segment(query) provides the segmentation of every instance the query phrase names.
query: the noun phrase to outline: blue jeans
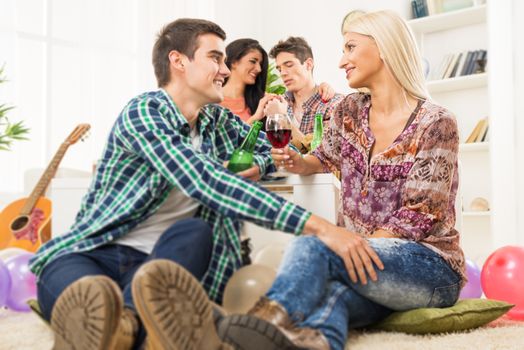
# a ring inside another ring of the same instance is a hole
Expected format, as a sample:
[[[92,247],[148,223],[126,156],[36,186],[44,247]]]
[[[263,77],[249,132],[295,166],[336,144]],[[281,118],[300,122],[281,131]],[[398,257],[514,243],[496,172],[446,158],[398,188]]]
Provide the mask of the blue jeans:
[[[266,296],[280,303],[288,312],[292,319],[300,327],[309,327],[318,329],[326,336],[333,350],[343,349],[348,333],[348,329],[367,326],[384,318],[394,311],[406,310],[424,307],[447,307],[453,305],[459,297],[461,279],[439,255],[428,248],[416,242],[389,238],[372,238],[368,240],[370,245],[376,252],[384,264],[384,270],[376,269],[378,278],[376,282],[369,280],[367,284],[353,283],[350,279],[342,259],[317,238],[312,236],[303,236],[295,239],[286,251],[275,281]]]
[[[203,277],[208,267],[212,251],[212,231],[209,225],[200,219],[192,218],[178,221],[165,231],[160,237],[156,243],[151,254],[149,255],[124,245],[112,244],[102,246],[90,251],[78,253],[73,253],[57,258],[45,267],[37,283],[37,289],[38,301],[45,319],[50,320],[53,306],[64,289],[77,280],[87,275],[106,275],[115,281],[123,291],[124,305],[136,312],[131,292],[131,284],[134,274],[143,263],[155,259],[168,259],[176,262],[184,267],[198,279]],[[141,325],[137,339],[137,346],[141,343],[145,336],[145,331]]]

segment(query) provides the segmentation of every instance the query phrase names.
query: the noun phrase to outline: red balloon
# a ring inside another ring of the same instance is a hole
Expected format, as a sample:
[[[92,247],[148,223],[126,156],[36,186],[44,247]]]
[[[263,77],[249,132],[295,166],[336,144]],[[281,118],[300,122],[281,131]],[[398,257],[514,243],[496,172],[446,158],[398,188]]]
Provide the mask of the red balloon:
[[[481,275],[481,280],[482,288],[486,296],[491,299],[502,300],[516,305],[508,313],[508,317],[519,320],[524,320],[524,247],[510,246],[506,246],[498,249],[488,257],[483,267]]]

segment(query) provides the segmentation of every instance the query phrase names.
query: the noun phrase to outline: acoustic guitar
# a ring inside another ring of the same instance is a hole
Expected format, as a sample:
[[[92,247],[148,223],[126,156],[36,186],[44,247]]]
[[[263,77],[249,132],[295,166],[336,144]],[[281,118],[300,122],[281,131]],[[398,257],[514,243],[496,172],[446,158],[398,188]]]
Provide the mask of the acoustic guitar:
[[[44,172],[29,197],[20,199],[13,202],[3,209],[0,215],[0,249],[11,247],[16,247],[24,249],[31,252],[35,252],[40,246],[51,238],[51,201],[44,196],[46,190],[69,146],[83,138],[90,128],[90,124],[79,124],[66,139],[61,145]]]

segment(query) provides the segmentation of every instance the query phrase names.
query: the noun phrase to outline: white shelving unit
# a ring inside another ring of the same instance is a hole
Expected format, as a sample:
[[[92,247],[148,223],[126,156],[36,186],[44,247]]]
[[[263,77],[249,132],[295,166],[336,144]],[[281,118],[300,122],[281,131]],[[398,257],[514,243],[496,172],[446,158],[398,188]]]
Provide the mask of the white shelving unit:
[[[460,170],[460,200],[462,204],[461,221],[462,244],[467,258],[481,264],[489,254],[492,246],[490,221],[492,216],[491,211],[481,212],[469,210],[472,200],[477,197],[482,197],[491,202],[490,142],[463,143],[479,120],[487,116],[489,112],[488,73],[482,73],[439,80],[428,81],[427,86],[433,100],[446,107],[456,115],[461,141],[459,148]],[[471,50],[488,49],[487,34],[487,5],[478,6],[408,21],[418,42],[422,55],[430,62],[430,66],[437,67],[444,55]]]
[[[427,87],[430,93],[448,92],[467,89],[480,88],[487,87],[487,73],[482,73],[480,74],[476,74],[464,76],[455,77],[447,79],[440,80],[436,80],[428,81]]]
[[[461,143],[459,146],[459,152],[461,153],[474,152],[485,152],[489,150],[489,142],[477,142],[475,143]]]
[[[431,16],[423,17],[411,20],[409,23],[412,29],[416,33],[423,34],[440,31],[448,30],[465,26],[482,23],[486,22],[486,10],[487,6],[486,4],[450,12],[443,13]]]
[[[489,218],[491,214],[491,212],[489,211],[464,211],[462,214],[463,218],[479,218],[484,217]]]

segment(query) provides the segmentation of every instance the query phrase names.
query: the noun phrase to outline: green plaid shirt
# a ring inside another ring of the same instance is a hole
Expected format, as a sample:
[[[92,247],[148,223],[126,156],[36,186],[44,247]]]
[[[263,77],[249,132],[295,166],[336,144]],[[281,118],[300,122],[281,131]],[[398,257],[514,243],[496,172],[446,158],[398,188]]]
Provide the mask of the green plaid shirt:
[[[305,223],[311,214],[252,182],[230,172],[222,166],[222,162],[229,159],[233,151],[249,132],[249,126],[227,110],[217,105],[208,105],[200,110],[197,126],[202,142],[201,150],[197,151],[192,147],[189,124],[164,89],[153,92],[145,93],[131,100],[118,117],[111,131],[93,180],[74,223],[67,234],[55,237],[41,247],[31,262],[30,268],[38,276],[50,261],[67,254],[91,250],[114,241],[156,212],[174,187],[201,203],[197,216],[210,223],[213,231],[213,252],[209,268],[201,282],[213,300],[221,302],[223,290],[227,281],[234,271],[241,266],[240,241],[239,237],[241,221],[246,220],[268,228],[298,234],[302,231]],[[254,160],[263,174],[274,169],[270,155],[270,144],[261,132]]]

